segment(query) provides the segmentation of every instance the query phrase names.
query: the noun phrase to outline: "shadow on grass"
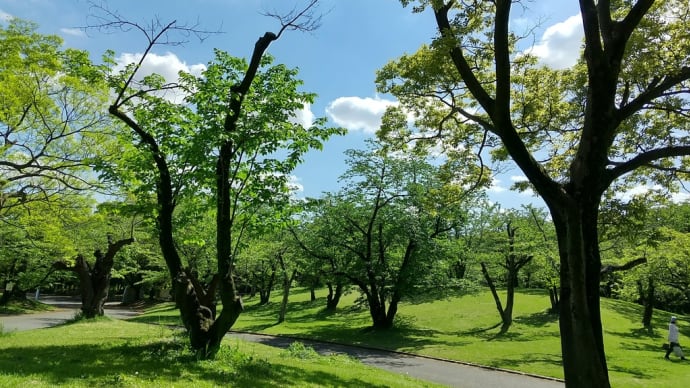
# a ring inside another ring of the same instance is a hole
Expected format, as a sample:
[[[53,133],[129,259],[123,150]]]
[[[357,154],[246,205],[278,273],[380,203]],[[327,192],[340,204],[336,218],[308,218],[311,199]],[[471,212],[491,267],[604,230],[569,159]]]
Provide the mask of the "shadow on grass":
[[[555,367],[562,368],[562,358],[559,356],[540,353],[523,353],[517,356],[509,358],[497,358],[487,363],[488,365],[514,370],[521,370],[525,369],[525,366],[532,364],[539,364],[555,366]]]
[[[628,368],[620,366],[609,366],[609,372],[616,372],[630,375],[636,378],[641,379],[647,379],[647,380],[651,379],[656,378],[653,374],[646,373],[640,368]]]
[[[188,353],[174,349],[176,345],[166,341],[142,345],[125,344],[117,346],[85,345],[37,346],[4,349],[0,355],[0,374],[26,378],[40,376],[41,381],[51,385],[68,385],[76,383],[94,386],[118,386],[126,381],[155,381],[175,383],[184,386],[193,386],[195,381],[204,381],[211,385],[226,386],[231,382],[236,387],[308,386],[372,386],[367,382],[355,378],[351,379],[343,378],[331,373],[311,370],[289,365],[271,364],[264,360],[256,360],[250,357],[236,364],[207,361],[196,362]]]
[[[558,322],[559,318],[558,314],[549,313],[548,311],[537,312],[526,316],[521,316],[515,317],[514,321],[518,323],[530,326],[537,327],[542,327],[553,323]]]

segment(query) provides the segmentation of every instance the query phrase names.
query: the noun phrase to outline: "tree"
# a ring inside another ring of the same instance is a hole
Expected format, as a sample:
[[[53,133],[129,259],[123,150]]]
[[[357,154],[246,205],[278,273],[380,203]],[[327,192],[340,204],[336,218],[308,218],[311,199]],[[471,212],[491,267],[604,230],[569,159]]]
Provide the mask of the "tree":
[[[95,261],[91,265],[83,255],[79,254],[75,259],[73,265],[69,265],[61,261],[54,264],[55,269],[74,271],[78,276],[80,283],[80,288],[82,303],[81,309],[84,317],[90,319],[95,317],[104,315],[104,305],[107,300],[110,286],[111,272],[114,262],[115,255],[125,246],[134,242],[133,238],[122,239],[115,241],[108,235],[108,247],[105,253],[98,249],[94,251]]]
[[[571,69],[555,70],[538,66],[532,56],[514,50],[518,35],[510,31],[510,13],[514,0],[485,1],[417,0],[415,11],[431,8],[440,34],[431,45],[384,67],[379,75],[380,91],[393,93],[401,100],[401,108],[417,109],[417,129],[425,128],[445,136],[464,137],[468,134],[484,133],[500,145],[494,156],[512,159],[527,177],[531,186],[546,203],[556,229],[560,258],[560,327],[565,380],[568,387],[609,386],[600,311],[599,288],[601,265],[597,227],[600,202],[607,191],[626,183],[656,181],[669,186],[684,173],[690,151],[687,141],[688,116],[689,42],[686,35],[690,22],[684,2],[644,0],[626,1],[579,0],[584,36],[584,51],[580,62]],[[404,6],[414,1],[402,0]]]
[[[516,233],[520,227],[514,225],[514,220],[508,219],[505,223],[506,241],[499,242],[499,246],[504,246],[500,254],[501,258],[500,266],[505,270],[506,298],[505,307],[502,303],[497,291],[496,287],[485,262],[480,262],[481,266],[482,272],[488,284],[495,302],[502,321],[501,334],[506,333],[511,325],[515,294],[515,290],[518,286],[518,275],[520,270],[527,264],[532,261],[534,256],[525,252],[529,250],[516,249]]]
[[[334,275],[343,277],[358,287],[366,300],[374,329],[387,329],[393,326],[399,303],[403,298],[418,293],[440,252],[435,240],[445,237],[453,227],[459,206],[467,196],[459,175],[443,175],[444,168],[432,165],[422,157],[415,155],[389,155],[381,145],[371,142],[367,150],[347,150],[349,170],[341,178],[344,187],[338,194],[327,196],[318,202],[318,212],[314,220],[320,225],[310,231],[321,233],[314,238],[321,241],[311,246],[301,246],[314,257],[328,261]]]
[[[317,1],[313,0],[303,9],[278,18],[282,26],[278,33],[267,32],[257,40],[249,63],[216,49],[216,56],[201,77],[181,73],[180,85],[171,85],[157,75],[144,77],[140,89],[134,77],[146,56],[113,79],[116,96],[109,109],[110,113],[127,126],[147,150],[145,164],[133,166],[142,177],[148,175],[147,183],[156,190],[159,237],[160,246],[174,284],[174,295],[191,343],[199,358],[213,357],[219,349],[221,340],[243,311],[242,302],[237,290],[234,276],[237,257],[245,231],[262,221],[255,214],[262,205],[271,204],[277,208],[288,201],[287,177],[310,148],[318,148],[330,136],[341,131],[337,129],[322,128],[323,119],[308,128],[293,122],[292,115],[305,104],[313,101],[315,95],[296,91],[301,82],[296,79],[296,71],[280,65],[271,66],[272,58],[265,54],[266,49],[287,30],[311,30],[318,24],[312,12]],[[211,282],[204,284],[185,268],[175,243],[175,209],[179,203],[198,194],[200,188],[211,191],[215,200],[216,269]],[[189,33],[195,30],[182,27],[173,22],[154,32],[120,18],[117,14],[107,13],[115,21],[106,25],[111,27],[134,28],[144,33],[148,40],[147,53],[156,45],[165,42],[170,33],[180,29]],[[152,92],[178,88],[187,93],[184,104],[176,104]],[[216,290],[224,307],[216,317]],[[151,174],[151,162],[156,173]]]
[[[6,28],[0,27],[0,43],[3,48],[0,58],[0,176],[0,211],[32,201],[47,201],[56,196],[100,186],[91,172],[97,161],[108,149],[110,131],[107,113],[102,107],[107,97],[107,86],[102,76],[102,68],[91,64],[87,52],[71,49],[61,50],[62,41],[58,36],[37,34],[35,24],[15,18],[10,20]]]

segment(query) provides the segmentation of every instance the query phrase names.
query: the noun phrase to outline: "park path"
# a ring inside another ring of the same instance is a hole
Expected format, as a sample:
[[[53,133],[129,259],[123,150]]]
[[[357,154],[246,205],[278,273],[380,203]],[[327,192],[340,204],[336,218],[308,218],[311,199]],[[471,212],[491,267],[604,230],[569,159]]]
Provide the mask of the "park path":
[[[562,381],[456,362],[402,353],[313,341],[299,339],[299,341],[313,348],[321,354],[346,354],[358,359],[364,364],[421,379],[453,387],[468,388],[561,388],[565,386]],[[0,322],[6,331],[18,331],[42,328],[58,325],[74,317],[79,308],[80,302],[73,298],[45,296],[41,298],[42,302],[57,306],[58,310],[50,312],[9,316],[0,316]],[[284,348],[297,340],[292,338],[237,332],[230,332],[228,337]],[[128,309],[118,308],[116,303],[107,303],[105,312],[107,316],[120,319],[126,319],[137,315],[137,312]]]

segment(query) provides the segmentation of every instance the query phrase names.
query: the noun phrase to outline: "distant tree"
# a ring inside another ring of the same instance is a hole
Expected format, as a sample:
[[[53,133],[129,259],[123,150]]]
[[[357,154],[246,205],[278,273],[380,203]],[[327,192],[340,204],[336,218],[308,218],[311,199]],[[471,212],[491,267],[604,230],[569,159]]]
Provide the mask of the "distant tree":
[[[343,277],[359,288],[367,303],[374,328],[385,329],[392,327],[399,303],[404,297],[419,293],[440,252],[434,240],[446,237],[453,227],[459,206],[466,199],[464,186],[456,176],[443,176],[444,168],[434,166],[421,157],[413,155],[389,155],[381,145],[371,142],[367,150],[347,150],[349,170],[341,178],[344,188],[338,193],[324,197],[316,203],[317,211],[313,218],[318,227],[310,229],[310,233],[320,232],[310,240],[322,240],[304,249],[312,256],[327,261],[334,275]]]

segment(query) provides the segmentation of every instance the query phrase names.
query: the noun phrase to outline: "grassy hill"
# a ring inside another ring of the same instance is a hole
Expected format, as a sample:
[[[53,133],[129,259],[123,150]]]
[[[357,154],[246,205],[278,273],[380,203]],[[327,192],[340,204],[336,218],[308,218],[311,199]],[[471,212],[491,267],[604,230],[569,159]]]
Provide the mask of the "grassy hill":
[[[355,294],[349,294],[342,301],[337,312],[332,314],[324,313],[325,299],[322,294],[315,302],[310,302],[308,292],[298,289],[291,295],[286,322],[276,325],[278,302],[260,306],[252,298],[245,300],[246,308],[233,329],[270,334],[286,335],[370,346],[462,361],[554,377],[562,378],[560,342],[557,316],[546,312],[549,302],[546,294],[536,290],[522,290],[516,295],[515,322],[507,334],[499,336],[500,320],[489,291],[471,295],[454,296],[440,300],[401,304],[395,329],[384,331],[371,331],[368,310],[354,306]],[[665,341],[669,312],[655,311],[653,333],[648,333],[641,325],[641,306],[618,300],[602,299],[602,312],[607,358],[612,384],[617,387],[662,387],[690,385],[690,361],[664,360],[661,346]],[[138,320],[150,322],[178,323],[177,313],[171,304],[157,306]],[[680,315],[681,344],[686,344],[690,353],[690,320]]]

